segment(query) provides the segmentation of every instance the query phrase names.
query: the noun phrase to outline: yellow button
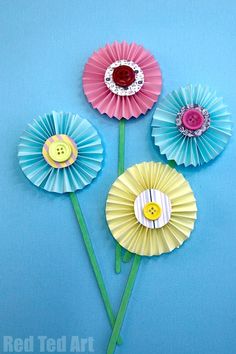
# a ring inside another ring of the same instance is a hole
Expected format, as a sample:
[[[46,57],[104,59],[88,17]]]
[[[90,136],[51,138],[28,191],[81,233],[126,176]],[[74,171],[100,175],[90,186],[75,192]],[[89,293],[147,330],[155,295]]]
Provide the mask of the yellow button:
[[[51,159],[57,162],[63,162],[67,161],[70,157],[72,152],[71,146],[65,142],[63,141],[54,141],[56,142],[52,142],[49,147],[49,151],[48,152]]]
[[[154,220],[158,219],[161,215],[162,211],[161,207],[158,203],[154,202],[149,202],[144,206],[143,211],[145,217],[150,220]]]

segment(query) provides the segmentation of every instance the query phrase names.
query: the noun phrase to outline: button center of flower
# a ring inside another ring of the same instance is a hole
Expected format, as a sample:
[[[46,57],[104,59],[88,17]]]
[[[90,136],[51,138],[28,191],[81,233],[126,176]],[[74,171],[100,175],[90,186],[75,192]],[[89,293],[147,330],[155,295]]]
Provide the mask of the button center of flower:
[[[63,162],[67,161],[70,157],[72,152],[71,146],[67,143],[63,141],[55,141],[50,144],[48,153],[49,153],[50,158],[54,161],[59,162]]]
[[[193,108],[186,110],[182,118],[182,123],[184,127],[190,130],[196,130],[202,127],[202,126],[204,122],[204,117],[202,113],[198,110]]]
[[[156,220],[160,217],[162,213],[162,209],[160,205],[158,203],[154,202],[149,202],[144,206],[143,211],[143,213],[145,217],[149,220]]]
[[[43,156],[50,166],[57,168],[63,168],[67,167],[71,165],[76,161],[78,154],[78,150],[77,146],[75,142],[72,138],[67,135],[63,134],[58,134],[48,138],[45,142],[42,151]]]
[[[134,71],[130,66],[126,65],[121,65],[117,67],[116,67],[113,72],[113,81],[114,81],[116,85],[123,87],[127,87],[131,85],[135,80],[135,73]]]

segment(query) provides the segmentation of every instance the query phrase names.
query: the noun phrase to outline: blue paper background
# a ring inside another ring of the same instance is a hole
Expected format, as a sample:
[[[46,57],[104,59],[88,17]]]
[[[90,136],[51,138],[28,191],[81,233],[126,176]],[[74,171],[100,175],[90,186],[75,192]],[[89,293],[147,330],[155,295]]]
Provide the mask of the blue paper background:
[[[223,96],[235,117],[236,45],[235,24],[236,6],[234,1],[201,0],[197,1],[89,0],[39,0],[0,0],[0,77],[1,163],[0,184],[1,188],[0,289],[0,347],[3,334],[19,337],[45,335],[54,337],[77,335],[81,337],[94,336],[95,353],[104,354],[110,333],[109,325],[81,238],[68,196],[60,196],[37,189],[25,178],[19,167],[16,155],[18,139],[26,124],[38,115],[55,109],[76,112],[91,121],[102,135],[106,153],[104,168],[94,183],[78,194],[114,308],[118,309],[130,265],[124,265],[122,275],[116,276],[113,271],[115,245],[105,223],[104,210],[106,195],[117,174],[117,152],[118,122],[101,115],[88,104],[82,92],[81,79],[84,64],[95,49],[115,40],[135,41],[142,44],[153,53],[160,63],[164,79],[163,95],[181,85],[198,82],[209,85]],[[233,136],[224,153],[212,163],[200,168],[179,168],[190,182],[197,199],[199,211],[196,227],[190,239],[178,250],[162,257],[143,260],[122,332],[124,344],[116,353],[143,354],[232,354],[236,352],[236,257],[235,212],[236,193],[235,184],[235,137]],[[153,110],[145,117],[130,121],[126,126],[126,167],[145,160],[165,161],[154,147],[150,137],[150,123]]]

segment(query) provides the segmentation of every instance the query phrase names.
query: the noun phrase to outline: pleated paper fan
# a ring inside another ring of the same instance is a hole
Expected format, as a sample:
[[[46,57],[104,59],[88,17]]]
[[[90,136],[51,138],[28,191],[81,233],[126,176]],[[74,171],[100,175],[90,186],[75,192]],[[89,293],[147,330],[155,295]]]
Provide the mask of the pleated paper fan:
[[[125,138],[125,121],[133,117],[138,118],[141,114],[145,114],[154,104],[157,101],[161,91],[162,83],[162,78],[159,65],[152,54],[141,46],[134,43],[129,44],[125,41],[121,43],[116,42],[109,44],[95,52],[88,60],[85,66],[83,76],[83,86],[84,92],[88,100],[92,105],[96,109],[102,114],[106,114],[111,118],[115,118],[119,120],[119,139],[118,174],[121,174],[124,170]],[[120,273],[121,269],[121,247],[117,242],[115,256],[115,269],[116,273]]]
[[[153,105],[157,100],[161,92],[162,82],[161,72],[158,64],[153,55],[141,46],[134,43],[129,44],[125,41],[121,43],[115,42],[100,49],[91,56],[85,66],[83,77],[83,86],[85,95],[94,108],[98,109],[101,114],[106,113],[110,118],[114,117],[118,119],[135,117],[136,118],[142,114],[145,114]]]
[[[83,119],[76,114],[58,112],[54,112],[40,116],[28,125],[21,137],[18,149],[19,162],[22,169],[27,178],[35,185],[50,192],[63,193],[67,193],[68,198],[70,198],[81,233],[82,240],[84,244],[103,302],[111,328],[113,328],[116,316],[113,310],[102,274],[92,243],[86,223],[77,195],[74,191],[83,189],[86,185],[90,184],[102,167],[103,151],[101,140],[95,128],[85,119]],[[122,340],[118,333],[116,344],[121,344]]]
[[[178,247],[187,239],[193,229],[197,211],[196,202],[191,187],[184,177],[174,169],[161,163],[149,162],[145,162],[133,166],[129,168],[120,176],[116,179],[109,192],[106,207],[106,216],[109,228],[113,236],[119,243],[123,247],[129,251],[138,255],[151,256],[169,252]]]
[[[223,102],[222,98],[217,97],[216,93],[211,91],[208,87],[203,86],[199,84],[195,86],[191,85],[186,86],[174,91],[161,100],[154,114],[152,124],[152,133],[155,145],[159,147],[161,154],[165,154],[168,160],[174,160],[178,165],[183,164],[186,166],[192,165],[194,166],[201,165],[213,159],[223,151],[232,133],[232,125],[228,108]]]
[[[27,178],[34,184],[50,192],[62,193],[75,191],[83,188],[92,182],[101,168],[103,157],[103,150],[100,138],[96,130],[91,123],[75,114],[59,112],[54,111],[50,114],[46,114],[35,119],[28,126],[21,137],[18,149],[19,162],[22,169]]]

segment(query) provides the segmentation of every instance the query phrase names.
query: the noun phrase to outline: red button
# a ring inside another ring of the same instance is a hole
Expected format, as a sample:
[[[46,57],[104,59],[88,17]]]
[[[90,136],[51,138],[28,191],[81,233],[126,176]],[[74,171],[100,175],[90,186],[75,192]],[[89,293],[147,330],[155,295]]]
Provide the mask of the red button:
[[[190,130],[195,130],[200,129],[204,122],[204,117],[201,112],[195,109],[188,109],[184,114],[182,118],[182,123],[184,126],[186,128]]]
[[[116,67],[113,72],[113,79],[116,85],[123,87],[127,87],[131,85],[135,80],[135,74],[134,70],[130,67],[126,65],[121,65],[117,67]]]

